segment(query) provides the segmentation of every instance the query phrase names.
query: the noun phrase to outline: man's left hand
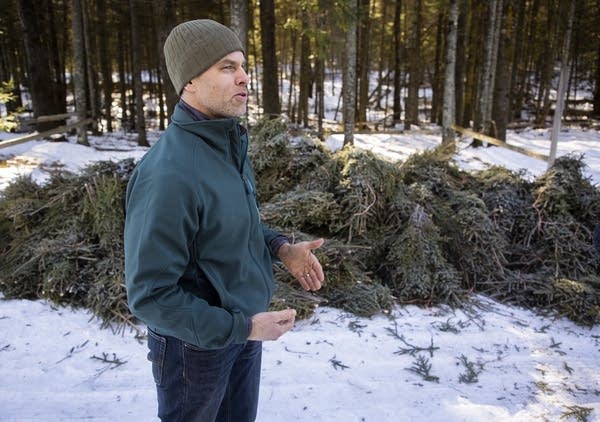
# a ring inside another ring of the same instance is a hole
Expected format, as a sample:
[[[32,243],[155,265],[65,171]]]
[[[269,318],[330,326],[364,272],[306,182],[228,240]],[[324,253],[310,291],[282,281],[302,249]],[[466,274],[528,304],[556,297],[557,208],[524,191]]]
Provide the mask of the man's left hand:
[[[324,275],[322,267],[317,258],[312,251],[322,246],[325,240],[322,238],[310,241],[305,241],[293,244],[287,243],[281,246],[278,254],[280,259],[287,268],[290,273],[296,278],[304,289],[310,291],[319,290],[324,280]]]

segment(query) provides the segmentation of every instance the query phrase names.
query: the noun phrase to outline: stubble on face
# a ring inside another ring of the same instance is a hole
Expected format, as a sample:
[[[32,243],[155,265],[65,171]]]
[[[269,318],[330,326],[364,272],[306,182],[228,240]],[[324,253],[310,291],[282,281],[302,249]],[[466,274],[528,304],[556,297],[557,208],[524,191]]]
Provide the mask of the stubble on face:
[[[243,116],[246,112],[248,96],[247,84],[249,80],[244,68],[245,64],[243,53],[238,51],[226,56],[201,75],[192,80],[192,89],[185,91],[189,94],[183,99],[187,102],[192,101],[191,105],[211,118],[226,118]]]
[[[204,105],[208,111],[209,110],[212,117],[221,118],[241,117],[245,114],[247,107],[247,94],[242,95],[238,93],[232,95],[228,95],[224,93],[222,88],[218,85],[213,85],[206,88],[211,93],[205,97]]]

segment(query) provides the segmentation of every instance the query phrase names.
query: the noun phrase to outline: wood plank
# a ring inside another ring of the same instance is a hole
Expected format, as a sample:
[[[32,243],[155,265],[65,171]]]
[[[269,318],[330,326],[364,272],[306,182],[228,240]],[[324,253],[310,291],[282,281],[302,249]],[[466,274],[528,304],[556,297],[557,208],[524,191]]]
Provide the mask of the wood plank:
[[[452,125],[452,129],[466,136],[469,136],[482,141],[490,143],[494,145],[508,149],[528,156],[542,160],[547,162],[550,156],[528,150],[524,148],[507,143],[500,140],[484,134],[476,132],[472,130],[455,125]]]
[[[53,134],[69,131],[71,129],[84,125],[91,123],[93,119],[89,118],[82,121],[60,126],[46,131],[41,132],[37,132],[37,131],[27,135],[7,140],[0,141],[0,149],[12,146],[29,141],[37,139],[46,137]]]
[[[41,116],[35,118],[25,119],[18,122],[23,125],[28,125],[37,123],[48,122],[67,119],[68,118],[77,116],[76,113],[65,113],[61,114]]]

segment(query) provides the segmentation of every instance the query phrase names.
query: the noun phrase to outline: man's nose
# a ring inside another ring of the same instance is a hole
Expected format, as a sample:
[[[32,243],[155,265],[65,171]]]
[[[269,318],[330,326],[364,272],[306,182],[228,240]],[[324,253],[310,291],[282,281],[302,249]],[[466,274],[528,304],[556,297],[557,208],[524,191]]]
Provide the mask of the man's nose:
[[[245,69],[242,66],[239,71],[239,76],[238,74],[237,82],[238,84],[247,85],[249,81],[249,76]]]

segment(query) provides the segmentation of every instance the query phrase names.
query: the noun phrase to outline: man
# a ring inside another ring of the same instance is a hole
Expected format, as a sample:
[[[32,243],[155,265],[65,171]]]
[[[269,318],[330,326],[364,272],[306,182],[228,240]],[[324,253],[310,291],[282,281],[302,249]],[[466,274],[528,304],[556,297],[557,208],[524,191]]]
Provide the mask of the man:
[[[247,156],[247,132],[236,120],[245,113],[248,96],[244,51],[238,38],[229,28],[210,20],[192,20],[176,26],[165,41],[164,50],[169,76],[180,97],[169,126],[161,138],[144,156],[132,174],[126,194],[125,249],[125,275],[129,306],[133,314],[148,325],[149,356],[157,389],[159,418],[164,421],[254,421],[257,410],[262,341],[276,339],[293,327],[296,311],[292,309],[274,312],[267,311],[274,288],[272,262],[278,258],[307,291],[319,289],[324,278],[322,267],[312,251],[322,245],[323,239],[292,244],[283,236],[262,225],[256,201],[254,177]]]

